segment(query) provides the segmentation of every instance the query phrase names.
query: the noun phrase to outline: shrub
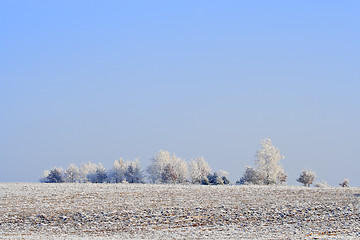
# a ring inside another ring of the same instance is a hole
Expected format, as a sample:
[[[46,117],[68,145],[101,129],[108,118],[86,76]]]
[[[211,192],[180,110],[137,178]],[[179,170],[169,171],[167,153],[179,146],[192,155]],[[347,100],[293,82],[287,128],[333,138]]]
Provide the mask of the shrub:
[[[300,176],[297,180],[297,181],[301,183],[305,186],[311,187],[310,186],[316,178],[316,176],[315,172],[314,172],[310,169],[308,170],[302,170],[302,172]]]
[[[349,179],[344,179],[342,183],[338,184],[342,187],[349,187]]]

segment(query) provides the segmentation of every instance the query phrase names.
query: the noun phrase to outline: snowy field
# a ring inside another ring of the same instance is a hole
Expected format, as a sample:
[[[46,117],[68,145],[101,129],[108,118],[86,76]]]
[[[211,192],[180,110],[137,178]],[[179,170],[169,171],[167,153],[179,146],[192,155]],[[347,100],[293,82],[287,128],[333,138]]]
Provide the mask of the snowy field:
[[[83,184],[0,183],[0,239],[170,239],[243,239],[360,239],[360,234],[360,188],[326,188],[243,186],[164,185],[138,184]]]

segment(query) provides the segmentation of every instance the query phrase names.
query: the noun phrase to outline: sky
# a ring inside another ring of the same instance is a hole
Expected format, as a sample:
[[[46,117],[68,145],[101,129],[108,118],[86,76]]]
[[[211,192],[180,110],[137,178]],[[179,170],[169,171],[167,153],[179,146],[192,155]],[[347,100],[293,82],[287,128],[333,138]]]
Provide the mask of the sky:
[[[337,1],[201,1],[110,1],[40,1],[3,0],[0,4],[0,182],[37,182],[45,169],[50,169],[56,166],[66,168],[70,163],[81,164],[90,161],[103,164],[107,168],[111,168],[113,161],[121,157],[130,160],[139,158],[143,168],[147,167],[152,156],[159,150],[166,150],[188,161],[202,155],[214,171],[227,170],[233,183],[243,175],[246,166],[254,166],[255,155],[260,146],[261,139],[269,138],[285,157],[281,162],[288,176],[288,185],[301,185],[295,181],[303,169],[311,168],[317,175],[317,179],[336,187],[345,178],[349,178],[351,186],[360,186],[360,160],[359,155],[360,137],[360,2],[355,0]]]

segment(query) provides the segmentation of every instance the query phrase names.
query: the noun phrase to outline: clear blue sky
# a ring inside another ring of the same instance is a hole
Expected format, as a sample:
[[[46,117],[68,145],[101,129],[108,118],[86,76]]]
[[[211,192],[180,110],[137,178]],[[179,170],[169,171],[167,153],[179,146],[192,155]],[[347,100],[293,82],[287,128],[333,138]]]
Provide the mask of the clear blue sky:
[[[43,170],[58,166],[66,168],[69,163],[100,162],[108,169],[119,156],[131,160],[138,157],[145,168],[153,154],[162,148],[188,160],[203,155],[214,171],[222,169],[229,171],[232,182],[239,179],[248,165],[253,165],[261,138],[269,138],[285,157],[282,163],[289,176],[288,183],[297,185],[296,179],[303,168],[313,168],[319,179],[335,186],[347,176],[352,186],[360,186],[360,126],[360,1],[131,1],[30,1],[4,0],[0,4],[0,182],[38,181]]]

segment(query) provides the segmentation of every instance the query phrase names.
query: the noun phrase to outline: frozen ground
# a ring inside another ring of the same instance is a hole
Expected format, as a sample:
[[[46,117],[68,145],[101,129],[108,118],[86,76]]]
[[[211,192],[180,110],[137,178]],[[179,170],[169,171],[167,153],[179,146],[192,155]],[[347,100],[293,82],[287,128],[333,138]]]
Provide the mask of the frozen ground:
[[[359,210],[360,188],[324,188],[239,186],[162,185],[122,184],[48,184],[26,183],[0,183],[0,239],[167,239],[237,239],[241,238],[250,239],[355,239],[360,239],[360,214]]]

